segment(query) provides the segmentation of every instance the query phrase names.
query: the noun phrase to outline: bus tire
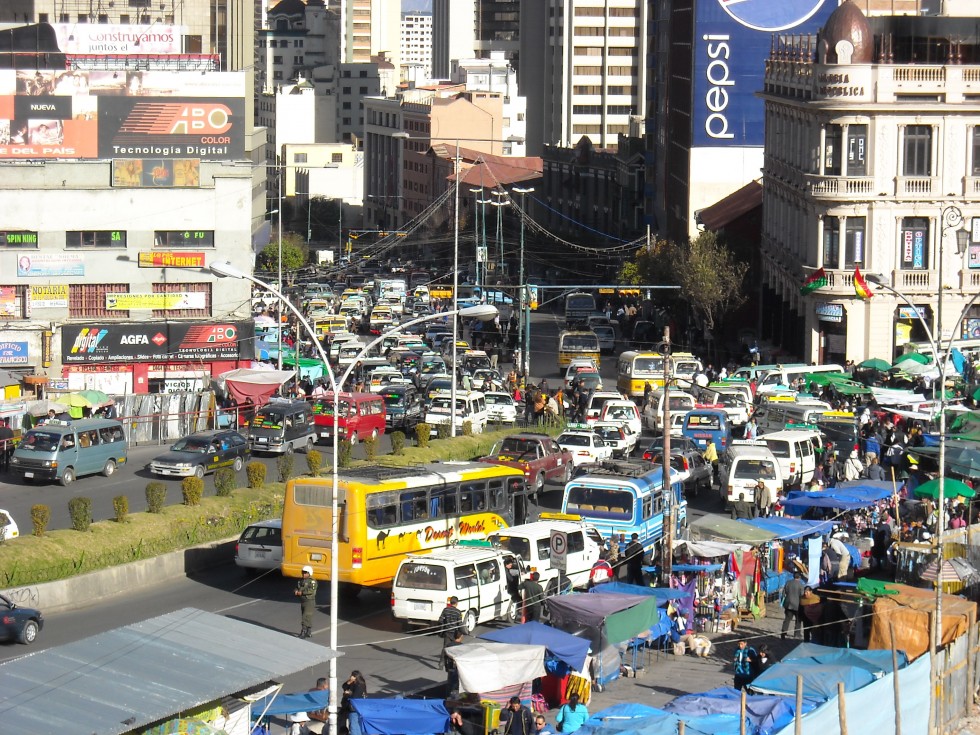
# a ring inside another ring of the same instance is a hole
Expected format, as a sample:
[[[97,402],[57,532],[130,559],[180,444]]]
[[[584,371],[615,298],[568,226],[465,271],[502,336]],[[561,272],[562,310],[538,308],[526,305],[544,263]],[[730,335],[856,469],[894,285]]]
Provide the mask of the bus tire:
[[[463,630],[468,635],[472,634],[477,624],[476,610],[468,610],[463,617]]]

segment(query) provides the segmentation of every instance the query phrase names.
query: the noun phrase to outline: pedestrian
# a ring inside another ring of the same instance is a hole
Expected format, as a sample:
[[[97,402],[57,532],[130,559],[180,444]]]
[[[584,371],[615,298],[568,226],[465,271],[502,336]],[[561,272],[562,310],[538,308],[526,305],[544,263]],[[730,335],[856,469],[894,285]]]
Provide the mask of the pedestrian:
[[[811,587],[806,586],[800,601],[800,607],[803,620],[803,641],[808,642],[821,643],[822,638],[820,626],[823,610],[822,599],[814,593]]]
[[[548,724],[546,719],[542,714],[537,714],[535,720],[535,731],[536,735],[555,735],[554,731]]]
[[[758,436],[758,429],[756,421],[754,417],[750,417],[744,428],[744,440],[755,440]]]
[[[733,657],[734,679],[734,688],[738,690],[744,689],[752,680],[752,661],[756,654],[755,650],[747,645],[747,641],[743,639],[739,641]]]
[[[439,659],[444,663],[445,657],[445,649],[454,644],[457,638],[462,636],[463,632],[463,617],[461,612],[458,608],[459,599],[455,595],[449,598],[447,605],[442,611],[438,620],[438,624],[443,638],[443,648]]]
[[[755,656],[751,661],[752,676],[753,680],[769,668],[772,664],[771,656],[767,645],[763,644],[759,648]]]
[[[329,707],[324,707],[323,709],[315,711],[309,711],[308,714],[310,721],[306,723],[306,728],[308,732],[317,735],[321,735],[324,731],[329,719]],[[322,677],[317,679],[315,687],[309,691],[312,692],[328,690],[328,680]]]
[[[626,582],[629,584],[636,584],[641,586],[644,584],[643,573],[643,566],[644,550],[637,533],[632,533],[630,542],[625,549],[627,572]]]
[[[688,627],[686,619],[676,609],[671,611],[669,615],[670,623],[670,632],[671,642],[676,646],[683,645],[685,649],[684,652],[688,650],[695,654],[695,636],[688,631]],[[676,648],[675,647],[675,654],[682,649]]]
[[[513,696],[509,701],[507,708],[501,710],[499,718],[499,735],[533,735],[535,731],[534,717],[528,708],[522,705],[519,697]]]
[[[545,591],[539,581],[540,577],[539,573],[535,571],[531,573],[529,579],[525,580],[522,585],[524,612],[524,618],[525,622],[539,621],[541,617],[542,607],[545,596]]]
[[[755,506],[745,500],[745,493],[739,493],[738,499],[732,504],[731,513],[732,520],[745,519],[752,519],[755,515]]]
[[[505,562],[505,581],[508,592],[512,600],[519,602],[521,598],[521,588],[520,569],[513,559],[507,559]]]
[[[317,582],[313,577],[313,570],[311,566],[303,566],[302,571],[302,577],[297,584],[294,595],[301,598],[301,627],[300,638],[310,638],[312,634],[313,615],[315,607],[315,600],[317,589]]]
[[[568,703],[561,706],[556,716],[556,722],[561,733],[571,733],[581,728],[590,715],[585,705],[580,703],[578,694],[572,694],[569,699]]]
[[[755,489],[756,517],[770,517],[773,502],[772,492],[762,479],[759,479]]]
[[[801,635],[803,620],[801,608],[801,601],[805,588],[801,580],[801,573],[797,570],[785,585],[782,592],[782,605],[784,609],[784,618],[781,630],[781,638],[785,639],[791,623],[794,622],[794,637]]]
[[[351,700],[365,698],[367,694],[366,682],[360,671],[354,669],[342,686],[342,697],[338,713],[338,730],[341,735],[347,735],[350,731],[350,724],[351,718],[356,718],[357,714],[353,709]]]
[[[14,449],[14,434],[9,425],[9,419],[0,419],[0,469],[5,472],[9,470],[10,457]]]

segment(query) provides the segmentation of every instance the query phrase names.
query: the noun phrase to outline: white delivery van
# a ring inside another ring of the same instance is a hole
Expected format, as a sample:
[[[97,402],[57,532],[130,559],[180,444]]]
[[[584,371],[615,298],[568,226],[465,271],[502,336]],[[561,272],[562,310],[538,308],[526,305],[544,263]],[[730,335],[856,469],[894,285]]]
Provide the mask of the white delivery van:
[[[559,513],[541,513],[539,521],[510,527],[490,535],[489,539],[492,543],[521,557],[529,572],[538,572],[540,576],[539,582],[544,588],[547,597],[556,594],[564,585],[560,577],[562,573],[573,588],[587,588],[591,570],[604,547],[604,540],[594,526],[582,522],[579,516]],[[562,531],[566,537],[566,571],[561,573],[551,566],[551,531]]]
[[[488,421],[487,409],[484,393],[476,391],[467,391],[460,389],[456,391],[456,404],[453,419],[450,418],[450,407],[452,400],[451,390],[439,390],[431,398],[430,403],[425,415],[425,422],[431,427],[430,435],[434,437],[438,433],[436,427],[441,424],[449,424],[452,419],[456,426],[456,435],[462,435],[464,422],[470,422],[472,434],[482,434]]]
[[[696,405],[695,397],[689,393],[672,387],[667,393],[662,389],[654,389],[649,395],[643,407],[642,413],[643,427],[655,433],[661,433],[665,398],[669,401],[670,414],[685,414],[689,411],[694,409]]]
[[[809,424],[815,422],[815,417],[832,409],[828,403],[814,399],[792,401],[774,400],[765,400],[753,413],[759,433],[769,433],[785,430],[788,424]]]
[[[764,441],[759,440],[749,441],[732,441],[720,460],[721,494],[726,506],[738,500],[740,495],[744,495],[744,501],[755,503],[755,487],[761,479],[770,492],[773,500],[784,485],[781,468],[777,460]]]
[[[780,431],[761,435],[759,440],[764,442],[780,464],[784,483],[788,486],[799,483],[805,487],[813,478],[817,461],[816,450],[822,446],[821,432],[815,429],[797,429]]]
[[[759,382],[757,388],[757,394],[766,394],[782,388],[791,388],[796,381],[807,374],[826,373],[844,373],[844,367],[838,364],[821,364],[821,365],[785,366],[779,366],[765,374]]]
[[[463,616],[464,631],[471,634],[477,624],[498,619],[516,623],[520,618],[519,585],[526,576],[521,562],[512,551],[492,546],[489,542],[472,541],[426,554],[411,554],[401,561],[394,579],[391,599],[392,615],[406,627],[413,625],[431,626],[437,622],[449,599],[454,596],[459,599],[458,607]],[[516,580],[517,588],[508,588],[506,564],[510,560],[520,572]]]

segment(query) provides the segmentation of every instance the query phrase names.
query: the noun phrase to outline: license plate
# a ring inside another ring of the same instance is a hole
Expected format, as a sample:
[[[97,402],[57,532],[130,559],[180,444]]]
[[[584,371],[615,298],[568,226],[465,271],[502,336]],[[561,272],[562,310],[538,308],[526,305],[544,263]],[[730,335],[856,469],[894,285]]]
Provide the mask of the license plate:
[[[331,436],[331,433],[329,432],[321,432],[320,436],[323,438],[327,438]]]
[[[258,443],[260,443],[264,444],[268,442],[268,439],[265,437],[261,437],[257,439]]]
[[[426,602],[412,602],[412,609],[416,611],[426,611],[430,608],[430,604]]]
[[[34,477],[34,473],[32,472],[25,472],[24,475],[27,478],[32,478]]]

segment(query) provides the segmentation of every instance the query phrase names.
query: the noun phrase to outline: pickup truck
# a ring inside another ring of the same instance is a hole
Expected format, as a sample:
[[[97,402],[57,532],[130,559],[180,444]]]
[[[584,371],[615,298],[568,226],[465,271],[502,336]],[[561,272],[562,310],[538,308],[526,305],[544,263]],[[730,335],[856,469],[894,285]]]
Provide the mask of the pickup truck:
[[[543,492],[545,483],[550,480],[558,481],[563,484],[572,478],[573,464],[571,453],[559,447],[552,437],[544,433],[523,432],[508,436],[494,446],[489,455],[478,459],[482,462],[516,468],[523,471],[532,495],[537,501]]]

